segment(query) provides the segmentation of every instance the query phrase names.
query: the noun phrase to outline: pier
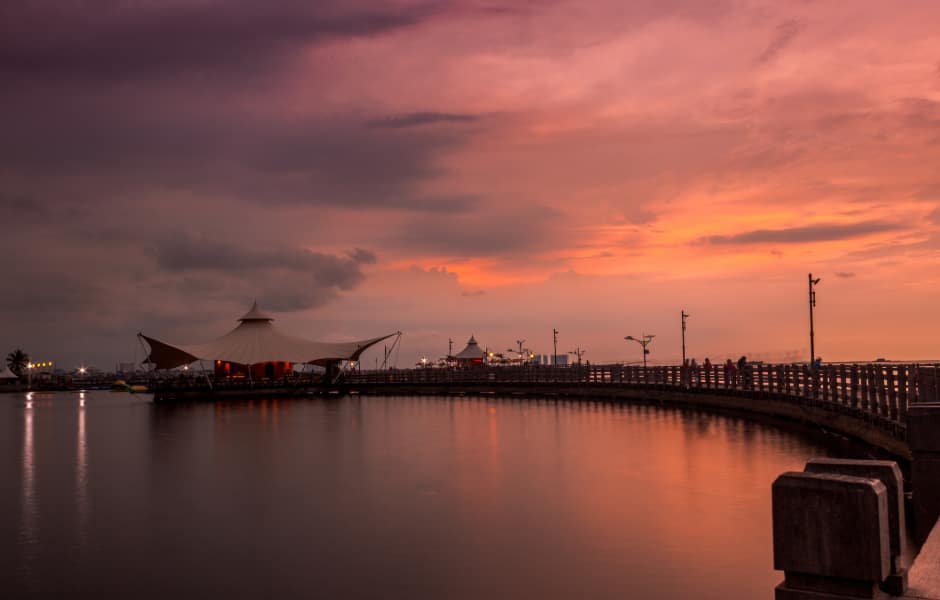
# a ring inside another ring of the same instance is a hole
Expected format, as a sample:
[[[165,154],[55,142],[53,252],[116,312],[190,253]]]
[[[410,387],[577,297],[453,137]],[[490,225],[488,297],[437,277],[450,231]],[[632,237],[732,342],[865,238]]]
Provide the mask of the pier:
[[[940,365],[870,363],[866,364],[829,364],[815,369],[805,365],[750,364],[742,371],[727,371],[721,364],[695,370],[676,366],[599,365],[562,367],[484,367],[468,369],[424,369],[350,372],[344,381],[350,390],[366,394],[484,394],[592,397],[614,400],[654,401],[754,413],[812,423],[877,447],[902,460],[909,460],[911,455],[906,436],[908,408],[913,404],[939,401]]]

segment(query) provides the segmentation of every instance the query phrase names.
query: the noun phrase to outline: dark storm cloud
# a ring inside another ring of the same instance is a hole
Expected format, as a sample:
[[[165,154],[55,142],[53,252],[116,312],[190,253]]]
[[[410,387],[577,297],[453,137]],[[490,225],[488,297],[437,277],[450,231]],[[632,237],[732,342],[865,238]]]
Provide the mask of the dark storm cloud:
[[[699,241],[713,244],[730,245],[737,245],[771,243],[806,243],[841,240],[872,234],[900,230],[901,226],[893,223],[877,221],[867,221],[847,225],[837,224],[824,224],[772,230],[768,229],[759,229],[728,236],[707,236]]]
[[[437,10],[431,1],[418,4],[286,0],[259,2],[253,0],[136,2],[61,2],[57,0],[5,0],[0,11],[0,76],[39,80],[69,78],[101,80],[129,80],[179,75],[186,72],[211,70],[214,78],[229,71],[244,72],[293,55],[302,45],[335,38],[370,35],[412,26]]]
[[[339,257],[302,248],[280,247],[255,247],[251,244],[237,244],[180,234],[167,237],[150,245],[149,250],[160,268],[171,273],[179,273],[191,271],[213,271],[219,273],[241,273],[260,270],[288,270],[300,277],[310,278],[320,286],[333,287],[343,290],[350,289],[362,281],[363,275],[359,265],[375,262],[375,255],[368,250],[356,249],[347,257]]]
[[[767,46],[758,58],[758,62],[762,63],[766,63],[772,60],[793,41],[802,30],[803,26],[797,20],[788,20],[781,23],[777,26],[771,39]]]
[[[379,129],[383,128],[394,129],[441,123],[471,123],[479,120],[478,115],[465,114],[428,112],[416,112],[403,115],[390,116],[368,121],[365,124],[367,128]]]
[[[278,118],[255,118],[218,111],[161,112],[145,110],[110,99],[101,106],[73,104],[69,111],[44,110],[40,103],[32,112],[0,114],[5,139],[0,144],[0,167],[38,176],[49,173],[51,178],[102,173],[101,178],[87,178],[79,188],[70,187],[69,195],[78,193],[93,198],[113,194],[114,188],[141,186],[153,189],[198,189],[265,204],[390,207],[436,212],[462,212],[474,204],[474,196],[432,197],[417,191],[423,181],[443,174],[436,161],[439,154],[464,142],[466,134],[450,131],[364,129],[356,122],[310,118],[291,123]]]

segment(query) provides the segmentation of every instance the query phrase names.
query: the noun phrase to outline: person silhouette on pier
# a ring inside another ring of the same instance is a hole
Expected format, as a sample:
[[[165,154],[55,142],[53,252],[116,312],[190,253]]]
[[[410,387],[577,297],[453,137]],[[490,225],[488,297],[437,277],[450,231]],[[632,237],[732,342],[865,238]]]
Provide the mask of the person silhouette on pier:
[[[749,368],[746,356],[742,355],[737,362],[737,368],[740,375],[741,385],[742,389],[750,389],[750,376]]]

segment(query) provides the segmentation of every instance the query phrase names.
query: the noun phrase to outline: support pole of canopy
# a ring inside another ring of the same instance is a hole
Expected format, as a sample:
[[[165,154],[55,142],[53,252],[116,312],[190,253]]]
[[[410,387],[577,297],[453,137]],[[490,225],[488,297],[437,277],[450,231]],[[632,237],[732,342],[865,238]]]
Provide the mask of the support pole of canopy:
[[[386,344],[384,352],[384,359],[382,365],[383,370],[386,370],[388,367],[388,360],[391,355],[396,349],[399,344],[402,335],[401,332],[397,332],[397,334],[391,348],[389,348]],[[396,357],[397,360],[397,354]]]
[[[199,364],[204,376],[206,379],[209,389],[212,390],[213,388],[212,383],[204,367],[203,361],[201,360],[200,359]]]
[[[253,386],[252,376],[251,373],[251,369],[252,365],[248,364],[247,366],[249,383],[250,386]]]
[[[141,332],[138,332],[137,336],[140,346],[144,353],[144,361],[147,361],[148,368],[147,372],[150,376],[148,381],[150,390],[152,391],[154,387],[156,379],[156,366],[154,362],[150,361],[148,350],[144,344],[144,340]]]

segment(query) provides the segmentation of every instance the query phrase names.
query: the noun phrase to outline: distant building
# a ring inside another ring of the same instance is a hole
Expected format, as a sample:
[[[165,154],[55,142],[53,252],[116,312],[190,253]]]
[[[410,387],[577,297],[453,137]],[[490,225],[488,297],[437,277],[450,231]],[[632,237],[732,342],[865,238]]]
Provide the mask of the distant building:
[[[474,337],[475,336],[471,336],[465,348],[454,356],[457,366],[462,367],[480,366],[484,364],[486,356],[485,352],[478,344]]]
[[[117,364],[116,373],[121,374],[131,374],[137,372],[137,367],[136,363],[132,362],[121,362]]]
[[[553,355],[542,355],[542,360],[541,364],[546,366],[550,366],[556,364],[553,359],[557,357],[557,366],[566,366],[568,363],[568,356],[565,354],[560,354],[556,357]]]

